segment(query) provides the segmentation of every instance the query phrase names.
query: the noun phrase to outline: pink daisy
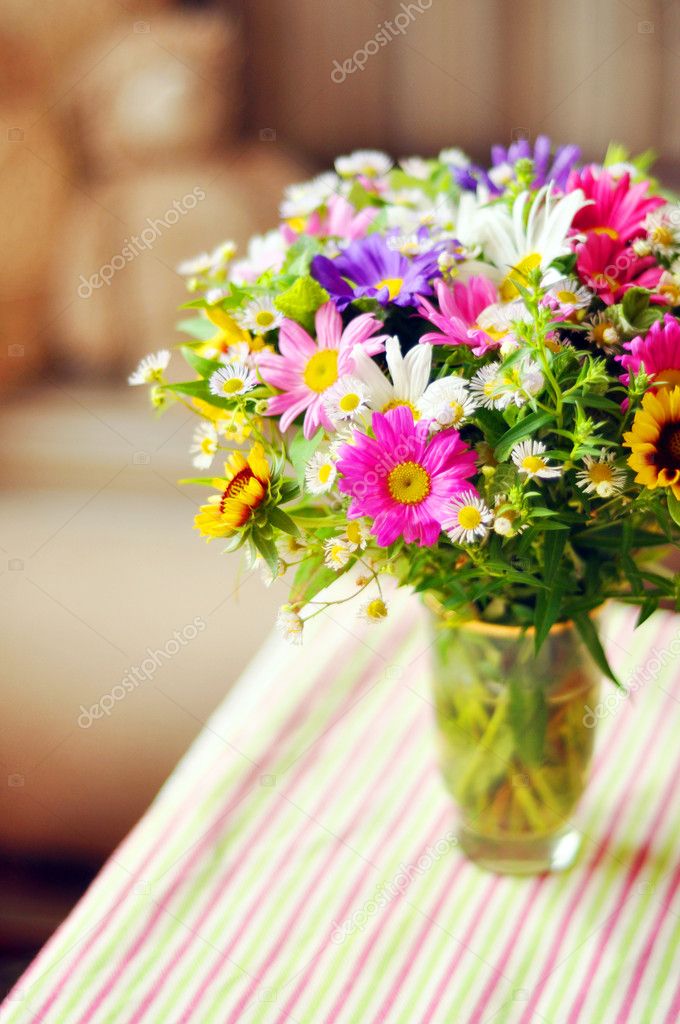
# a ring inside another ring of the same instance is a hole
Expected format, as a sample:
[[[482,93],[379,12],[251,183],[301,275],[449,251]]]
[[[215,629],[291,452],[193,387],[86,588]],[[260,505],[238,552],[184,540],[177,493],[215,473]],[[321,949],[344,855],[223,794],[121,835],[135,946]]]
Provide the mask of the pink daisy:
[[[331,301],[317,310],[315,319],[316,341],[295,321],[285,320],[280,329],[279,340],[280,353],[265,353],[258,362],[258,367],[265,382],[283,392],[269,399],[267,415],[281,415],[280,428],[284,432],[297,416],[304,412],[304,437],[311,438],[321,426],[330,431],[333,425],[324,408],[323,401],[325,393],[342,376],[354,372],[352,353],[358,346],[369,355],[374,355],[384,350],[385,335],[375,336],[382,325],[372,314],[363,314],[352,320],[343,331],[342,318]]]
[[[499,300],[498,292],[492,282],[482,276],[471,276],[467,283],[455,282],[451,288],[441,280],[435,281],[435,288],[441,312],[437,310],[427,299],[420,297],[418,312],[433,325],[438,328],[437,332],[427,333],[420,338],[420,343],[460,345],[467,345],[471,347],[475,355],[481,356],[489,349],[498,345],[501,339],[478,327],[477,319],[484,310]]]
[[[664,320],[654,323],[646,335],[637,337],[624,343],[627,353],[617,358],[627,371],[634,374],[644,367],[645,373],[659,382],[657,386],[668,385],[673,386],[680,385],[680,324],[672,315],[665,315]],[[622,379],[627,385],[629,377],[627,373]]]
[[[340,446],[337,468],[342,477],[338,482],[339,491],[352,497],[348,513],[350,518],[370,517],[373,521],[371,531],[380,546],[388,546],[401,535],[407,543],[417,542],[421,546],[433,546],[438,539],[443,523],[450,514],[450,500],[461,492],[471,490],[469,479],[476,471],[475,457],[454,429],[443,430],[428,440],[429,422],[424,420],[415,423],[410,409],[402,405],[384,413],[374,413],[372,417],[373,439],[355,430],[353,442]]]
[[[659,267],[654,257],[638,257],[632,247],[626,247],[606,234],[591,233],[585,242],[576,246],[578,277],[608,305],[618,302],[629,288],[636,286],[647,288],[652,291],[656,288],[664,269]]]
[[[643,223],[647,215],[666,202],[662,197],[647,195],[648,185],[647,181],[631,184],[630,176],[627,172],[617,179],[605,170],[588,166],[579,171],[572,171],[568,183],[568,191],[582,190],[587,200],[592,200],[591,204],[581,208],[574,217],[572,227],[576,232],[601,234],[625,243],[644,233]]]
[[[376,207],[366,207],[360,212],[342,196],[334,195],[328,200],[326,213],[313,212],[305,221],[298,222],[294,218],[281,224],[281,231],[287,243],[291,244],[303,235],[322,237],[336,236],[351,241],[365,237],[369,228],[379,211]]]

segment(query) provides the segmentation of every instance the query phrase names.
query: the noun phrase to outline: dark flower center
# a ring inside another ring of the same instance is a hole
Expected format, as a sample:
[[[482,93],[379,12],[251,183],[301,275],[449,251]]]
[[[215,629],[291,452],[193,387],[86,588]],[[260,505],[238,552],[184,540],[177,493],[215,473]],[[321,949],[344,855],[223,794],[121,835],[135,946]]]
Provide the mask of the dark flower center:
[[[667,423],[662,429],[657,443],[656,464],[658,469],[675,470],[680,470],[680,423]]]

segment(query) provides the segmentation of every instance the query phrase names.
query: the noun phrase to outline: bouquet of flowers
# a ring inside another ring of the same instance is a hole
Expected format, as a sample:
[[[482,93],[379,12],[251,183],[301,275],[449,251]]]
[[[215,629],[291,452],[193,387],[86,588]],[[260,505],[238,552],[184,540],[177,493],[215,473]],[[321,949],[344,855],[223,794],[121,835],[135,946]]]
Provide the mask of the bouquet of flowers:
[[[272,578],[290,578],[290,596],[278,619],[288,639],[300,641],[305,621],[334,602],[357,594],[362,615],[375,623],[389,614],[386,577],[432,596],[447,616],[533,628],[537,651],[556,623],[573,621],[600,668],[610,671],[590,613],[610,597],[639,606],[641,621],[668,599],[679,607],[680,580],[657,563],[661,545],[678,544],[680,517],[680,209],[649,175],[650,157],[631,158],[619,147],[611,147],[602,165],[582,165],[575,145],[556,148],[545,137],[492,148],[492,167],[476,166],[457,148],[442,152],[437,159],[405,158],[396,165],[382,152],[362,151],[337,159],[334,170],[285,191],[279,228],[253,240],[242,256],[230,242],[181,265],[191,292],[181,351],[191,372],[187,381],[169,381],[167,350],[145,358],[129,381],[149,385],[156,410],[178,401],[198,416],[192,463],[207,476],[185,480],[213,491],[195,518],[197,532],[228,550],[244,547]],[[346,577],[347,597],[325,589],[338,576]]]

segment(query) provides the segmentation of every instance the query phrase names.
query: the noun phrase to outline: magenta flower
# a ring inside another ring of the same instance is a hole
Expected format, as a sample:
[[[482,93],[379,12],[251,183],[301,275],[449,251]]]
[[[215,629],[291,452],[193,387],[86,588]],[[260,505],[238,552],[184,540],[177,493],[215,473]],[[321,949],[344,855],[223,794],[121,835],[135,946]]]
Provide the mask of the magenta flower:
[[[475,355],[481,356],[489,349],[498,345],[500,340],[478,326],[477,319],[482,312],[491,305],[499,301],[498,293],[493,283],[483,276],[473,276],[465,283],[457,282],[450,287],[440,280],[435,282],[435,288],[440,308],[440,312],[425,298],[419,297],[420,304],[418,310],[422,317],[438,328],[437,332],[426,333],[420,339],[420,343],[459,345],[466,345],[472,348]]]
[[[628,289],[635,286],[643,287],[653,291],[659,283],[663,270],[652,256],[640,258],[635,253],[632,247],[627,247],[606,234],[591,233],[586,242],[576,246],[578,276],[608,305],[619,302]]]
[[[341,478],[338,482],[339,491],[352,497],[348,512],[349,518],[370,517],[373,521],[371,531],[380,546],[388,546],[401,535],[407,543],[417,542],[421,546],[431,546],[436,543],[445,520],[450,514],[450,500],[462,492],[472,490],[468,481],[476,471],[475,457],[454,429],[443,430],[428,440],[429,422],[425,420],[414,423],[412,412],[405,406],[399,406],[384,414],[375,412],[372,417],[374,439],[355,430],[353,443],[340,446],[337,468]]]
[[[569,178],[568,191],[582,190],[586,199],[593,201],[579,210],[575,216],[572,225],[575,232],[607,235],[612,239],[625,243],[644,233],[643,225],[647,215],[666,202],[662,197],[647,195],[648,181],[631,184],[629,173],[623,174],[618,180],[605,170],[589,166],[579,171],[573,171]]]
[[[676,318],[667,314],[663,320],[653,324],[645,336],[639,336],[623,344],[627,352],[616,358],[629,373],[620,379],[628,385],[630,373],[636,374],[642,367],[648,376],[653,378],[657,387],[665,385],[675,386],[680,384],[680,324]]]
[[[285,320],[280,329],[279,340],[280,353],[266,353],[259,358],[258,367],[265,382],[283,392],[269,399],[267,415],[281,415],[280,428],[284,432],[297,416],[304,412],[304,437],[311,438],[321,426],[330,431],[333,425],[324,409],[323,401],[326,391],[343,375],[352,373],[354,369],[352,353],[359,347],[370,356],[383,352],[386,336],[375,334],[383,325],[371,314],[363,314],[352,320],[343,331],[342,318],[331,301],[317,311],[315,319],[316,341],[295,321]]]

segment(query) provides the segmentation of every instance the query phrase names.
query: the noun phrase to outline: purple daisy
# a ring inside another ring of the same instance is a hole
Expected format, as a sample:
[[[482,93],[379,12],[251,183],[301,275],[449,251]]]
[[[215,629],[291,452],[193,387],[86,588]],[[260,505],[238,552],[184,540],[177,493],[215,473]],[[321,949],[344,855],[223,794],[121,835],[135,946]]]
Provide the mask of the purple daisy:
[[[547,136],[539,135],[533,145],[526,139],[520,139],[510,144],[507,148],[501,145],[493,145],[491,149],[492,166],[489,172],[477,165],[472,164],[465,168],[454,169],[454,176],[460,188],[470,191],[476,191],[480,183],[486,186],[490,193],[494,195],[500,194],[503,190],[500,178],[503,171],[507,172],[510,177],[514,177],[514,167],[519,160],[526,159],[533,161],[534,171],[533,188],[537,189],[552,181],[562,192],[566,189],[568,177],[580,159],[581,153],[579,146],[569,144],[557,147],[553,155],[552,143]]]
[[[431,279],[440,275],[435,250],[408,258],[390,246],[382,235],[373,234],[365,238],[354,242],[333,259],[319,255],[313,259],[311,270],[313,276],[327,290],[338,309],[342,312],[353,300],[361,298],[373,298],[385,307],[390,302],[400,306],[414,305],[416,294],[432,295]]]

